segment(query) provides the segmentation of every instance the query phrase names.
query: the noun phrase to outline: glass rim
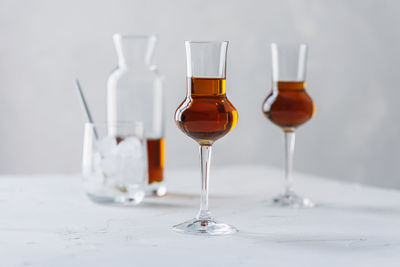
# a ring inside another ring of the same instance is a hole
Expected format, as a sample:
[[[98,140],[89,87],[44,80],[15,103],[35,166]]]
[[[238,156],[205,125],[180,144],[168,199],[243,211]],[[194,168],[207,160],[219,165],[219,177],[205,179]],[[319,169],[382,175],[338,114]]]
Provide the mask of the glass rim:
[[[113,34],[113,39],[130,39],[134,40],[145,39],[158,39],[158,36],[155,34],[124,34],[117,33]]]
[[[302,42],[274,42],[270,43],[271,48],[272,47],[277,46],[299,46],[299,47],[303,46],[307,47],[309,46],[308,43]]]
[[[230,41],[223,40],[219,40],[203,41],[188,40],[184,40],[185,44],[216,44],[220,43],[223,44],[228,44],[229,42]]]

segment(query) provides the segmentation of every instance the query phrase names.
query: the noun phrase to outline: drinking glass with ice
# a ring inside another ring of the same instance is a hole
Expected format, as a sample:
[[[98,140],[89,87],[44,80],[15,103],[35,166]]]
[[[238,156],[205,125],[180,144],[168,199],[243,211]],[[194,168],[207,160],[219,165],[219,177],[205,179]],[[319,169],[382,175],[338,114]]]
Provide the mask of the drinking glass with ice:
[[[147,159],[145,141],[143,137],[143,125],[138,122],[131,122],[127,123],[121,123],[97,125],[90,123],[86,123],[85,128],[82,169],[83,173],[85,190],[90,199],[96,202],[109,203],[138,204],[143,200],[147,183]]]

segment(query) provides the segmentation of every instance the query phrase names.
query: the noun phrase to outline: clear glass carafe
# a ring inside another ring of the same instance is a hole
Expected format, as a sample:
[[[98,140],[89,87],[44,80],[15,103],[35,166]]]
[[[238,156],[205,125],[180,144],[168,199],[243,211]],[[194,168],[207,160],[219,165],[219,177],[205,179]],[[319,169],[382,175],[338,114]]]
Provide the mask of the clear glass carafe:
[[[115,34],[113,37],[118,59],[118,66],[111,74],[108,80],[107,91],[107,121],[110,123],[116,123],[136,121],[142,122],[144,126],[144,134],[147,144],[149,183],[148,190],[155,194],[160,196],[166,194],[166,189],[164,181],[165,142],[164,137],[164,102],[163,81],[162,77],[157,68],[152,62],[152,56],[157,40],[156,36],[152,35],[125,35]],[[119,136],[117,132],[109,132],[114,136]]]

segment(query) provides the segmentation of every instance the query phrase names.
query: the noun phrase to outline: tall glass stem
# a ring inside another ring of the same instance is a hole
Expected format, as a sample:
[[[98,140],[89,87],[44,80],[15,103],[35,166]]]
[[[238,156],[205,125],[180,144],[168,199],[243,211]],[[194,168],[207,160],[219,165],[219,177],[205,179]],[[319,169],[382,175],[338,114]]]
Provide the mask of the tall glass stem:
[[[208,209],[208,194],[209,176],[209,172],[211,160],[212,146],[210,145],[201,145],[199,149],[200,150],[200,154],[201,176],[201,193],[200,208],[199,212],[197,216],[197,219],[203,220],[204,219],[210,219],[210,213]]]
[[[292,192],[292,179],[293,159],[294,155],[295,139],[295,132],[293,131],[285,131],[285,183],[285,189],[284,194],[289,196]]]

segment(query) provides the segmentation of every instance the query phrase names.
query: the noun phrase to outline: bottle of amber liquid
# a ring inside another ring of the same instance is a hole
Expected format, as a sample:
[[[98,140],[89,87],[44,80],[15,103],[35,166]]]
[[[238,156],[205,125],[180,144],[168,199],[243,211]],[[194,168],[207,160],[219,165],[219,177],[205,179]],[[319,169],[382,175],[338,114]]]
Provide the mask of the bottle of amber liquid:
[[[157,38],[153,35],[125,35],[115,34],[113,37],[118,59],[118,66],[109,77],[107,87],[107,120],[109,123],[139,121],[143,123],[144,127],[144,135],[147,143],[149,192],[156,195],[161,196],[166,193],[166,188],[164,182],[165,143],[164,136],[164,96],[162,78],[156,66],[151,61]],[[109,134],[114,136],[119,140],[120,138],[119,133],[113,129],[109,129]]]

